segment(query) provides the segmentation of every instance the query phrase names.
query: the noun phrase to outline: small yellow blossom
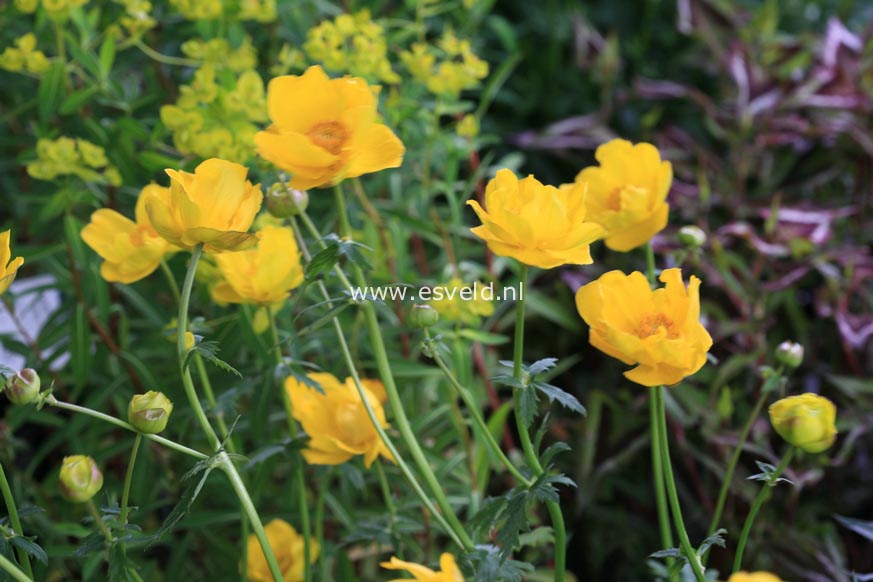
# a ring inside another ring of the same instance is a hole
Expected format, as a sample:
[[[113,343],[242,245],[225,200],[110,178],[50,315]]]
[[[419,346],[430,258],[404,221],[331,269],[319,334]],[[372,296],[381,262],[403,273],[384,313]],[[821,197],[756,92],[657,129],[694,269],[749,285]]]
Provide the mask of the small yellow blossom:
[[[400,166],[405,147],[388,127],[377,122],[377,101],[372,90],[362,78],[330,79],[320,66],[312,66],[301,76],[283,76],[272,79],[268,86],[267,104],[269,116],[273,123],[266,130],[257,133],[255,141],[259,155],[292,174],[290,187],[300,189],[329,186],[348,178]]]
[[[475,88],[488,75],[489,69],[488,63],[474,54],[469,41],[458,39],[453,32],[448,30],[435,46],[424,43],[414,43],[410,50],[400,53],[401,60],[414,79],[426,87],[431,93],[456,99],[462,90]]]
[[[474,234],[485,241],[492,252],[498,255],[511,257],[527,265],[547,269],[566,264],[588,264],[592,262],[589,245],[603,235],[602,227],[586,220],[584,185],[561,189],[544,185],[532,176],[519,180],[509,169],[501,169],[487,185],[485,195],[485,210],[474,200],[467,201],[482,222],[482,226],[471,229]]]
[[[806,393],[781,399],[773,403],[769,408],[769,414],[772,425],[778,434],[790,444],[810,453],[820,453],[831,447],[836,439],[837,431],[835,424],[836,418],[836,406],[828,399],[813,393]]]
[[[11,229],[4,232],[0,232],[0,294],[6,292],[13,282],[16,276],[18,270],[23,264],[25,260],[21,257],[11,258],[11,247],[10,249]]]
[[[615,251],[626,252],[646,243],[667,225],[669,210],[666,200],[672,181],[672,167],[670,162],[662,161],[658,150],[653,145],[645,143],[633,144],[627,140],[615,139],[598,147],[594,155],[600,165],[583,169],[576,177],[576,183],[587,184],[588,190],[587,204],[589,219],[602,225],[608,231],[604,240],[607,247]]]
[[[440,570],[436,571],[419,564],[403,561],[393,556],[390,561],[380,563],[381,567],[391,570],[405,570],[412,574],[414,578],[405,578],[393,580],[389,582],[404,582],[413,580],[419,582],[464,582],[464,577],[453,556],[448,553],[443,553],[440,557]]]
[[[391,84],[400,83],[400,77],[392,68],[387,56],[387,44],[383,28],[380,24],[372,20],[368,10],[363,10],[353,14],[341,14],[331,21],[325,21],[308,31],[304,48],[308,56],[314,61],[320,62],[327,70],[337,73],[344,73],[374,81],[380,81]]]
[[[292,377],[286,378],[285,387],[292,402],[294,415],[310,438],[307,447],[302,453],[307,463],[321,465],[334,465],[341,464],[358,455],[364,455],[365,466],[369,468],[379,455],[393,461],[393,458],[371,422],[353,379],[349,376],[343,384],[333,375],[326,373],[312,373],[307,376],[320,385],[322,393]],[[385,389],[374,380],[362,381],[365,396],[383,428],[388,428],[381,399]]]
[[[483,317],[491,316],[495,310],[493,302],[483,298],[480,293],[469,298],[464,296],[462,291],[467,290],[468,295],[478,287],[470,283],[466,283],[454,276],[447,284],[434,287],[432,291],[435,297],[427,302],[438,312],[442,319],[469,325],[477,325]]]
[[[28,33],[15,41],[15,47],[7,47],[0,56],[0,68],[13,72],[25,71],[37,75],[43,72],[48,68],[50,63],[43,52],[35,49],[37,41],[34,33]]]
[[[284,582],[304,582],[304,559],[305,549],[304,538],[287,522],[281,519],[273,519],[263,527],[282,573]],[[250,534],[247,540],[247,577],[249,582],[273,582],[274,578],[271,573],[265,556],[256,535]],[[311,539],[309,544],[310,562],[315,564],[320,553],[320,546],[316,540]]]
[[[170,4],[184,17],[189,20],[205,20],[216,19],[222,16],[223,11],[222,0],[170,0]]]
[[[469,139],[475,138],[479,133],[479,122],[476,116],[472,114],[466,114],[457,125],[456,131],[459,136]]]
[[[170,189],[151,184],[142,189],[137,201],[135,212],[136,223],[112,209],[100,209],[93,213],[90,221],[81,232],[81,237],[103,260],[100,269],[101,276],[107,281],[129,284],[145,278],[157,269],[164,257],[178,250],[159,235],[150,222],[146,210],[146,206],[150,198],[157,198],[165,204],[169,203]]]
[[[36,149],[37,159],[27,165],[27,173],[34,178],[44,180],[53,180],[58,177],[68,175],[75,175],[84,181],[117,186],[121,184],[121,177],[117,169],[109,163],[104,148],[82,139],[75,139],[63,136],[53,140],[42,138],[37,141]]]
[[[627,275],[619,271],[608,272],[595,281],[580,288],[576,296],[576,304],[579,314],[590,327],[590,342],[592,346],[629,365],[638,364],[636,368],[624,373],[629,380],[645,386],[672,385],[698,371],[705,363],[713,340],[699,320],[699,279],[691,276],[689,286],[685,286],[680,269],[665,269],[659,278],[666,286],[652,291],[645,276],[640,271]]]
[[[240,0],[239,7],[240,5],[239,19],[256,21],[262,23],[269,23],[275,21],[277,17],[276,0]]]

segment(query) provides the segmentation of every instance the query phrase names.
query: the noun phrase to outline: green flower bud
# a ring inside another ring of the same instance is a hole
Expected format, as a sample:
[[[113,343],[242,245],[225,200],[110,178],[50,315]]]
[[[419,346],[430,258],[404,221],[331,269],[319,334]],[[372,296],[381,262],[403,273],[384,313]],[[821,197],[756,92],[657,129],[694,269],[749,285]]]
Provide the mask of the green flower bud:
[[[268,211],[272,216],[279,218],[289,218],[297,215],[305,211],[308,206],[309,200],[308,193],[304,190],[293,189],[282,183],[275,183],[269,188],[265,197],[265,204]]]
[[[707,237],[704,231],[700,228],[694,225],[688,225],[679,229],[678,234],[679,242],[683,245],[690,248],[699,248],[706,244],[707,240]]]
[[[790,368],[796,368],[800,366],[804,358],[804,348],[801,344],[791,341],[783,341],[776,349],[775,355],[778,362]]]
[[[417,304],[412,307],[410,315],[410,321],[413,326],[420,328],[428,328],[436,324],[439,320],[439,314],[435,308],[425,304]]]
[[[828,399],[812,393],[806,393],[800,395],[784,398],[772,404],[769,409],[770,420],[777,433],[790,444],[810,453],[818,453],[827,449],[834,443],[837,433],[835,424],[836,416],[836,406]]]
[[[64,458],[61,466],[58,485],[61,493],[67,500],[77,503],[86,502],[99,492],[103,484],[103,476],[96,463],[91,457],[84,455],[75,455]]]
[[[27,404],[35,400],[39,394],[41,383],[40,378],[36,371],[27,367],[7,379],[5,390],[8,398],[15,405]]]
[[[173,404],[162,392],[150,391],[146,393],[134,395],[129,402],[128,411],[128,422],[141,432],[148,434],[156,434],[162,432],[166,426],[173,408]]]

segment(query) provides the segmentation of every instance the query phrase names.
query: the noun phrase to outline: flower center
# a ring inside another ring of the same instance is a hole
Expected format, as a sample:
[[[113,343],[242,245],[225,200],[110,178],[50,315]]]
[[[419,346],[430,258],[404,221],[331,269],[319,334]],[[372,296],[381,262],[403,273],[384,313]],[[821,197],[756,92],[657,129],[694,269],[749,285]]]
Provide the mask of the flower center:
[[[326,122],[321,122],[311,127],[306,134],[314,144],[329,152],[334,155],[339,155],[343,147],[349,136],[349,132],[342,123],[335,121],[328,121]]]
[[[606,201],[606,207],[610,210],[617,212],[621,211],[621,198],[622,188],[620,187],[612,190],[608,195]]]
[[[658,333],[662,328],[666,330],[668,339],[676,339],[679,335],[678,331],[674,322],[663,313],[657,313],[645,316],[637,327],[636,333],[642,340]]]

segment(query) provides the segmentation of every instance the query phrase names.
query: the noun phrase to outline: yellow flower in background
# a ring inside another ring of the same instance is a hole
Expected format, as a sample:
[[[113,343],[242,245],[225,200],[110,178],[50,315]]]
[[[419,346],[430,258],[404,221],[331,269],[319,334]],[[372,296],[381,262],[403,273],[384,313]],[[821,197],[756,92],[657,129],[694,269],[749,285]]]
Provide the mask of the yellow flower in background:
[[[790,444],[809,453],[820,453],[832,446],[836,438],[837,430],[835,425],[836,417],[836,407],[831,401],[816,394],[807,393],[784,398],[773,403],[769,408],[769,414],[772,425],[778,434]]]
[[[303,48],[311,59],[319,62],[328,70],[392,84],[400,83],[400,77],[392,68],[387,56],[387,43],[382,25],[372,20],[368,10],[362,10],[354,14],[341,14],[333,20],[327,20],[309,30]]]
[[[203,162],[191,173],[167,169],[166,173],[171,177],[170,196],[166,201],[153,196],[145,202],[148,215],[156,231],[170,243],[189,249],[200,243],[204,243],[204,251],[208,253],[230,252],[243,250],[257,244],[256,236],[247,232],[260,208],[263,196],[259,185],[253,185],[246,179],[247,169],[241,165],[214,158]]]
[[[13,282],[16,276],[18,270],[23,264],[25,260],[21,257],[11,258],[11,250],[10,246],[11,230],[0,233],[0,294],[5,293]]]
[[[771,573],[762,571],[754,572],[748,572],[740,571],[731,575],[727,582],[782,582],[782,580],[777,576]]]
[[[606,230],[605,245],[612,250],[626,252],[646,243],[667,225],[669,210],[666,200],[672,181],[672,167],[670,162],[662,161],[658,149],[649,143],[633,144],[627,140],[615,139],[598,147],[594,155],[600,165],[583,169],[576,177],[576,183],[585,183],[588,187],[587,206],[590,220],[601,224]]]
[[[17,72],[23,70],[33,74],[39,74],[45,71],[49,67],[50,63],[42,51],[36,50],[37,40],[33,33],[27,33],[15,41],[15,47],[7,47],[0,55],[0,68],[13,72]]]
[[[369,468],[379,455],[393,461],[393,458],[373,426],[353,380],[349,378],[343,383],[329,373],[312,373],[307,376],[319,384],[324,394],[292,377],[286,379],[285,388],[293,404],[294,415],[310,438],[307,447],[302,453],[307,463],[319,465],[334,465],[341,464],[358,455],[364,455],[365,466]],[[381,399],[384,394],[384,387],[381,395],[374,393],[373,380],[361,381],[366,397],[382,427],[388,427]]]
[[[493,302],[482,298],[480,293],[469,298],[462,295],[462,290],[470,289],[466,293],[472,292],[475,288],[473,284],[463,282],[460,278],[454,277],[446,284],[432,288],[433,298],[427,303],[437,311],[442,319],[472,325],[480,323],[482,317],[492,316],[494,310]]]
[[[471,229],[473,233],[486,242],[491,251],[500,256],[511,257],[527,265],[548,269],[566,264],[588,264],[592,262],[589,245],[604,234],[603,227],[587,221],[585,205],[585,187],[581,184],[562,189],[544,185],[532,176],[519,180],[509,169],[503,169],[488,183],[485,194],[485,210],[474,200],[467,201],[482,222],[482,226]]]
[[[287,522],[281,519],[273,519],[264,526],[265,531],[283,576],[284,582],[302,582],[304,578],[304,538]],[[255,534],[250,534],[247,540],[247,577],[249,582],[273,582],[273,578],[259,542]],[[320,552],[320,547],[316,539],[310,539],[310,563],[316,563]]]
[[[639,365],[624,374],[631,381],[647,386],[671,385],[698,371],[706,361],[706,355],[712,344],[712,339],[699,320],[699,279],[692,276],[686,289],[680,269],[665,269],[659,278],[666,286],[652,291],[645,276],[640,271],[627,275],[619,271],[608,272],[595,281],[580,288],[576,296],[576,304],[579,314],[590,327],[590,342],[592,346],[629,365]]]
[[[449,29],[435,45],[419,42],[412,45],[411,49],[400,53],[401,60],[414,79],[423,85],[433,94],[457,99],[461,91],[476,88],[489,72],[489,64],[474,54],[469,41],[460,39]]]
[[[393,556],[389,562],[383,562],[379,565],[383,568],[391,570],[406,570],[415,577],[413,578],[396,579],[389,582],[403,582],[409,580],[414,580],[418,582],[464,582],[464,576],[458,567],[454,558],[450,553],[443,553],[440,557],[440,571],[434,571],[422,565],[410,562],[403,561]]]
[[[145,278],[158,268],[162,259],[178,250],[159,235],[150,223],[146,209],[147,199],[154,197],[167,204],[170,196],[169,189],[155,184],[151,184],[142,189],[136,204],[134,222],[112,209],[99,209],[91,215],[91,221],[81,230],[81,239],[103,259],[100,269],[101,276],[107,281],[129,284]]]
[[[319,66],[312,66],[301,76],[288,75],[274,78],[269,82],[267,97],[268,114],[273,123],[264,131],[258,132],[255,139],[258,154],[278,167],[291,173],[290,187],[303,190],[311,188],[331,186],[345,179],[401,165],[404,151],[404,145],[388,127],[377,122],[377,100],[372,89],[363,79],[350,77],[331,80]]]
[[[293,231],[284,227],[267,226],[257,233],[258,241],[255,247],[239,252],[217,255],[215,259],[223,280],[211,289],[212,296],[216,301],[226,303],[251,303],[261,305],[272,305],[287,298],[291,290],[303,283],[304,275],[300,261],[300,255]]]
[[[86,182],[93,182],[117,186],[121,185],[121,176],[119,172],[108,160],[103,148],[85,140],[62,136],[54,140],[41,138],[37,141],[36,148],[37,159],[29,163],[26,168],[29,175],[34,178],[42,180],[52,180],[59,176],[74,175]]]

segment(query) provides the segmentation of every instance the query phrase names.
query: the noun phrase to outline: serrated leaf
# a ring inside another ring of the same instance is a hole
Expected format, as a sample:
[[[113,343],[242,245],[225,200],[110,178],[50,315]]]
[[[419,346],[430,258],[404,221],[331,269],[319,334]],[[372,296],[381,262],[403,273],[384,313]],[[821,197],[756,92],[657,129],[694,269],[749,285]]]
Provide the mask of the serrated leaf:
[[[654,558],[685,558],[679,548],[670,548],[655,552],[650,554],[649,557]]]
[[[519,536],[520,547],[534,547],[547,546],[554,543],[554,532],[553,528],[546,526],[542,526],[534,529]]]
[[[525,427],[529,428],[536,416],[537,410],[537,406],[539,399],[535,390],[530,388],[526,388],[520,391],[518,402],[518,411],[519,417]]]
[[[566,408],[581,415],[586,415],[586,411],[576,397],[553,385],[540,382],[534,382],[533,386],[548,397],[550,402],[557,402]]]
[[[330,272],[339,260],[340,252],[339,246],[333,242],[313,256],[311,260],[306,266],[304,272],[304,276],[305,280],[310,281],[320,278],[325,273]]]
[[[98,532],[93,532],[86,537],[73,553],[73,557],[83,557],[97,551],[101,551],[105,548],[106,540],[101,532],[97,531]]]
[[[542,466],[549,466],[554,457],[563,452],[566,452],[572,450],[569,444],[562,441],[557,441],[551,445],[544,451],[540,457],[540,462]]]
[[[10,539],[12,545],[22,550],[42,563],[42,564],[47,565],[48,560],[47,555],[44,549],[34,541],[36,538],[17,535]]]
[[[717,530],[714,534],[704,539],[697,551],[698,556],[702,556],[713,546],[717,546],[722,548],[726,547],[724,536],[727,532],[727,530],[722,528]]]
[[[535,376],[551,369],[557,364],[558,360],[557,358],[550,358],[552,357],[538,360],[529,366],[527,369],[531,376]]]
[[[526,386],[522,382],[511,375],[498,375],[490,378],[491,382],[498,385],[502,385],[511,387],[517,389],[524,389]]]

